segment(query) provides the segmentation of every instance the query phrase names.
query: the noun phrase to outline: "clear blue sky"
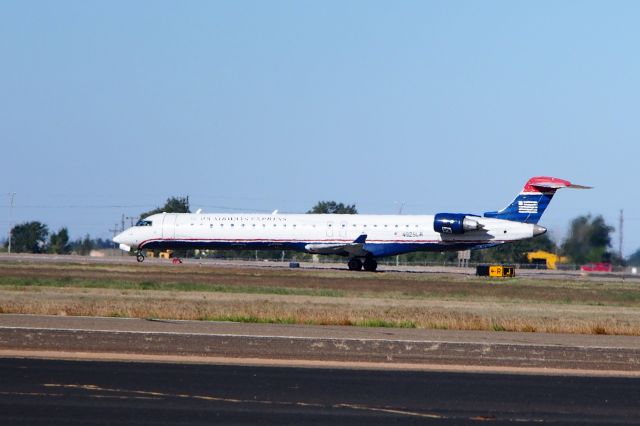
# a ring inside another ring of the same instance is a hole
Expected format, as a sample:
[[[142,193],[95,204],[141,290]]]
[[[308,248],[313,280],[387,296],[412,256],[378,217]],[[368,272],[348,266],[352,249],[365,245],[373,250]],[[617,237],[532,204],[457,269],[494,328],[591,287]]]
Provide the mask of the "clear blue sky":
[[[356,204],[361,213],[394,213],[403,201],[405,213],[426,214],[442,211],[480,212],[504,207],[531,175],[550,175],[597,187],[590,191],[563,191],[557,195],[541,222],[557,240],[563,237],[571,219],[583,213],[601,214],[616,228],[620,208],[625,208],[625,255],[640,248],[640,203],[638,195],[640,68],[640,2],[538,1],[414,1],[383,2],[365,1],[188,1],[80,1],[4,1],[0,6],[0,57],[1,229],[6,236],[9,214],[7,192],[17,192],[13,221],[41,220],[54,230],[67,225],[72,236],[106,237],[122,213],[132,216],[162,204],[171,195],[189,195],[193,207],[211,211],[274,210],[302,213],[324,198]]]

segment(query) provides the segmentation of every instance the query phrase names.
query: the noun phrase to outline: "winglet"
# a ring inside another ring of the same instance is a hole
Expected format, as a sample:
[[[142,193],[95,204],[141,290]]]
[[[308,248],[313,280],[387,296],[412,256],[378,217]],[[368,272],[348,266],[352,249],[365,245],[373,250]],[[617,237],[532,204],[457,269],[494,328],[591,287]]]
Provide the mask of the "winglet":
[[[355,239],[353,243],[356,244],[365,244],[367,236],[367,234],[361,234],[360,236]]]

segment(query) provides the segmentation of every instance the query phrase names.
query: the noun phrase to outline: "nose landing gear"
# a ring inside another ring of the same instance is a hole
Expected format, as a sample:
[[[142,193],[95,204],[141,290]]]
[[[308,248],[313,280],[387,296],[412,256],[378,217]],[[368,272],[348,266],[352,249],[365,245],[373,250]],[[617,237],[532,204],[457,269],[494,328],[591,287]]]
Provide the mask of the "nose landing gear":
[[[145,257],[142,251],[138,251],[136,257],[138,262],[143,262],[145,259]]]

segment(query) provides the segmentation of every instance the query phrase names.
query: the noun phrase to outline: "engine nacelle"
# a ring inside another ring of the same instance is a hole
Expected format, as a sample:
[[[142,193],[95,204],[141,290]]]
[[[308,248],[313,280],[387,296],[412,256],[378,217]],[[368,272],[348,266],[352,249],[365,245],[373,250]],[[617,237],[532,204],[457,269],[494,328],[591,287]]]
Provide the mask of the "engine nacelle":
[[[473,218],[478,216],[456,213],[440,213],[435,215],[434,220],[434,230],[439,233],[448,234],[462,234],[466,232],[482,229],[483,227],[478,221]]]

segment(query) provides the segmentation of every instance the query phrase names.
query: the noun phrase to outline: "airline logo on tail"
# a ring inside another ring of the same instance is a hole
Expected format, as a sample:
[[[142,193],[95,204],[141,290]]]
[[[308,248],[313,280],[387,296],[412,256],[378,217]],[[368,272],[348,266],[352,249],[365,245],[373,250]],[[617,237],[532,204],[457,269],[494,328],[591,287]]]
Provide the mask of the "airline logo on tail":
[[[538,202],[536,201],[524,201],[520,200],[522,201],[518,201],[518,213],[537,213],[538,211]]]

